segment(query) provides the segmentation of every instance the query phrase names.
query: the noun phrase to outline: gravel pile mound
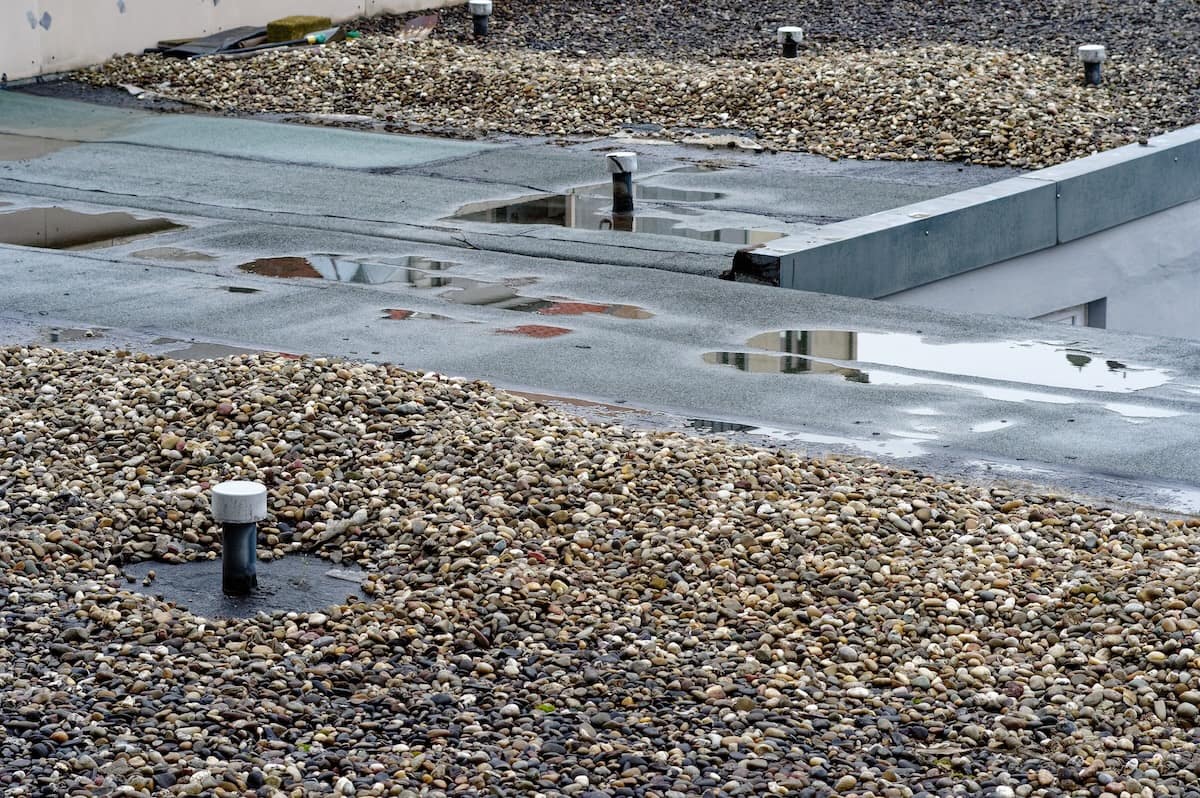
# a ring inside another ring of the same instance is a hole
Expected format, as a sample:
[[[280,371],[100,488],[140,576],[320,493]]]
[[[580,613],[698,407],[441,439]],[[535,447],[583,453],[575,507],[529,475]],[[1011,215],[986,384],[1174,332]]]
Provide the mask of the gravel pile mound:
[[[264,356],[195,363],[139,355],[0,349],[0,554],[7,588],[0,596],[0,791],[7,795],[161,794],[214,795],[741,795],[1200,795],[1196,719],[1200,711],[1200,541],[1194,523],[1168,522],[998,489],[974,488],[868,462],[821,461],[714,441],[596,426],[477,383],[376,365]],[[261,558],[304,548],[369,570],[368,601],[250,620],[201,619],[124,580],[121,566],[136,560],[211,558],[219,546],[206,515],[207,486],[226,478],[254,478],[268,485],[273,519],[260,529]]]
[[[991,165],[1044,166],[1130,142],[1155,115],[1129,90],[1128,65],[1110,63],[1106,88],[1088,89],[1078,83],[1076,72],[1060,58],[950,45],[892,51],[851,51],[793,60],[649,61],[635,58],[581,59],[525,50],[495,52],[433,40],[415,45],[380,36],[312,51],[269,54],[250,61],[172,60],[136,55],[115,60],[84,78],[102,85],[130,83],[224,111],[341,114],[363,114],[392,123],[399,129],[554,135],[615,133],[625,124],[655,125],[670,129],[727,128],[752,131],[768,148],[814,152],[834,157],[962,160]]]
[[[497,4],[491,38],[475,43],[465,8],[446,9],[434,39],[417,45],[393,38],[410,16],[358,20],[369,38],[312,51],[267,54],[248,61],[163,61],[156,57],[126,56],[81,77],[100,86],[131,83],[223,111],[366,115],[406,130],[483,134],[608,135],[627,125],[662,126],[666,137],[680,137],[688,127],[735,129],[756,135],[765,147],[852,158],[935,159],[1032,168],[1059,163],[1195,122],[1200,114],[1200,7],[1191,0],[1152,3],[1032,2],[782,2],[749,3],[718,0],[629,3],[530,0]],[[1089,41],[1104,41],[1111,51],[1103,87],[1085,88],[1074,48]],[[778,59],[773,30],[780,24],[804,24],[809,38],[798,60]]]

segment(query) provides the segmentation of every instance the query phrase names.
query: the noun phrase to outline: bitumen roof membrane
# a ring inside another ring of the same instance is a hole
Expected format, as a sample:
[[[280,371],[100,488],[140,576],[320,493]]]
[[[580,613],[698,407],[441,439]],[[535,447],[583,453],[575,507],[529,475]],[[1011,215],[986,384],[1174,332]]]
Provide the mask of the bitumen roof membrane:
[[[485,379],[503,387],[587,402],[573,407],[627,423],[737,437],[819,453],[862,454],[953,477],[1016,480],[1179,513],[1200,510],[1200,470],[1193,457],[1200,397],[1200,361],[1194,343],[991,316],[966,315],[717,280],[742,241],[617,230],[603,208],[604,152],[631,147],[627,140],[494,138],[459,141],[193,115],[163,115],[0,91],[0,192],[1,214],[52,208],[90,216],[119,212],[168,220],[176,228],[78,252],[0,243],[0,341],[76,346],[126,346],[198,357],[257,350],[338,355]],[[1015,171],[941,163],[837,161],[800,154],[763,154],[639,142],[639,209],[697,230],[802,230],[1004,179]],[[552,197],[581,209],[576,226],[460,216],[534,197]],[[836,334],[818,356],[800,357],[776,342],[789,333]],[[267,259],[287,259],[294,271],[243,268]]]

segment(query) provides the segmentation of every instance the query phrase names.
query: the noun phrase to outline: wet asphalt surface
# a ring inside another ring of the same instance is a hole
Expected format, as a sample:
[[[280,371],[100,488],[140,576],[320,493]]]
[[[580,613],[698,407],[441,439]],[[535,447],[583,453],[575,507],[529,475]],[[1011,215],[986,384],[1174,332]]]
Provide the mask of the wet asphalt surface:
[[[1071,330],[1080,345],[1126,363],[1169,371],[1167,384],[1131,395],[1067,391],[1068,401],[995,401],[971,377],[945,382],[935,363],[916,366],[916,383],[862,386],[833,375],[742,372],[704,362],[706,352],[746,350],[749,339],[768,330],[799,329],[919,332],[930,341],[1062,340],[1062,328],[998,317],[965,317],[888,304],[770,289],[712,279],[728,265],[736,244],[532,225],[492,225],[448,219],[458,205],[604,181],[600,157],[614,142],[580,142],[566,147],[504,139],[477,143],[372,135],[208,117],[158,116],[2,94],[11,133],[57,126],[67,146],[33,161],[0,163],[0,200],[20,205],[65,204],[84,211],[137,209],[145,215],[166,216],[188,228],[103,249],[74,252],[4,246],[0,269],[7,286],[0,307],[12,340],[50,341],[50,328],[109,328],[102,340],[71,343],[178,351],[192,340],[248,349],[331,354],[487,379],[503,387],[645,409],[654,423],[682,430],[694,418],[785,430],[761,441],[817,453],[864,454],[940,474],[1025,480],[1124,502],[1185,510],[1195,505],[1194,415],[1200,366],[1193,344],[1096,330]],[[726,156],[735,164],[714,172],[670,171],[714,156],[704,149],[662,147],[647,157],[647,181],[684,188],[726,190],[726,199],[700,205],[773,215],[788,203],[799,213],[813,197],[767,191],[772,182],[821,192],[853,214],[860,203],[947,192],[989,173],[942,164],[855,164],[801,156]],[[419,256],[453,262],[449,275],[520,288],[521,294],[588,305],[637,306],[653,315],[642,319],[597,312],[564,317],[452,302],[438,289],[254,276],[237,267],[258,257],[315,257],[323,252],[370,261]],[[1105,406],[1133,401],[1150,417],[1124,416]],[[547,337],[507,331],[549,326],[569,331]],[[205,254],[197,261],[162,253],[171,249]],[[789,169],[808,174],[799,183]]]

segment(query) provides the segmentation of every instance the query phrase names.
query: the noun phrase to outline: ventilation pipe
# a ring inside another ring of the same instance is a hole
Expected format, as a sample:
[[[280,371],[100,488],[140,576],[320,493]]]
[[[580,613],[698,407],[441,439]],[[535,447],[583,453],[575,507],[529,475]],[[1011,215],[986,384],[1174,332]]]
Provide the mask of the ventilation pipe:
[[[211,510],[214,520],[222,525],[222,590],[226,595],[239,596],[249,595],[257,587],[256,564],[257,523],[267,517],[267,488],[259,483],[244,481],[226,481],[215,486],[212,491]]]

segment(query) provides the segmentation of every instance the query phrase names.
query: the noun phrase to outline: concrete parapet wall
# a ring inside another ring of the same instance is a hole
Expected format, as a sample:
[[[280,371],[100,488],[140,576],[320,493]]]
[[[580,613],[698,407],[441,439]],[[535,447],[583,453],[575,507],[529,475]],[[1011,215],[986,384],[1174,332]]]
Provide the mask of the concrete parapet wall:
[[[339,21],[363,15],[406,12],[419,9],[462,5],[466,0],[29,0],[23,3],[0,0],[0,70],[10,81],[66,71],[103,62],[114,55],[140,51],[164,39],[199,37],[242,25],[265,25],[268,20],[295,14],[324,15]]]
[[[1193,126],[1159,136],[1149,141],[1148,146],[1132,145],[1045,169],[1034,174],[1058,184],[1058,241],[1064,243],[1200,198],[1200,126]]]
[[[741,262],[761,271],[778,269],[780,286],[855,297],[880,298],[1070,242],[1200,199],[1200,126],[1193,126],[1136,144],[1034,172],[1021,177],[860,218],[824,226],[814,232],[775,240],[744,254]]]
[[[1021,177],[821,228],[808,238],[808,245],[780,259],[780,285],[840,295],[876,298],[1056,244],[1054,217],[1055,195],[1054,184]],[[1002,235],[981,234],[980,225],[986,225]],[[794,239],[780,239],[767,244],[772,247]]]
[[[887,302],[965,313],[996,314],[1028,319],[1103,299],[1106,311],[1103,319],[1086,318],[1087,325],[1151,335],[1200,338],[1200,321],[1197,296],[1200,285],[1200,199],[1052,247],[888,296]]]

